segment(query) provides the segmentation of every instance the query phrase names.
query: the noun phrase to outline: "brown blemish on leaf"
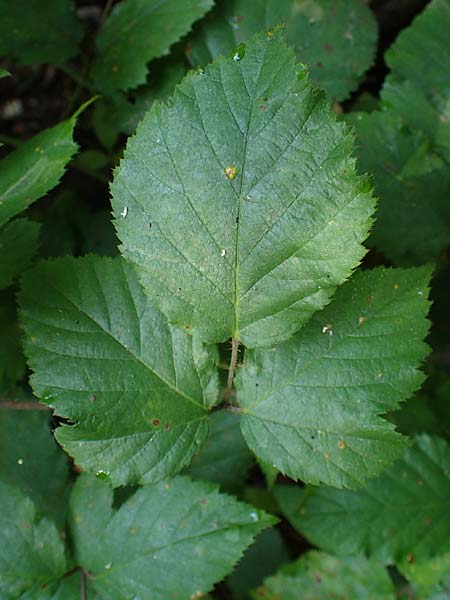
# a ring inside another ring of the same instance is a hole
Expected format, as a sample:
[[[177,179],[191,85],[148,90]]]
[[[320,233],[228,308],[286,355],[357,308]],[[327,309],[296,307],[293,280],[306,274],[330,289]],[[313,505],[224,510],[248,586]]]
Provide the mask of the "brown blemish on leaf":
[[[152,424],[156,427],[160,425],[160,420],[158,419],[153,419]]]
[[[338,442],[338,446],[340,449],[344,449],[346,448],[346,444],[344,440],[339,440]]]
[[[237,174],[237,168],[234,166],[229,166],[225,168],[225,174],[227,178],[231,180],[235,179],[235,178]]]
[[[334,48],[331,44],[327,43],[324,46],[324,48],[327,53],[331,53],[334,52]]]
[[[358,320],[359,325],[361,325],[366,321],[366,317],[362,316],[360,316]]]

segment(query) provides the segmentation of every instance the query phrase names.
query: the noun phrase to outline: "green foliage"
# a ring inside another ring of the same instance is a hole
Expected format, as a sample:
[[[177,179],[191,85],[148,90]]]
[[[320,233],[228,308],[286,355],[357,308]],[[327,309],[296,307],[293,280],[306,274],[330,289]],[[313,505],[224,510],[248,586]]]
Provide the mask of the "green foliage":
[[[107,483],[95,478],[83,477],[78,480],[71,498],[71,520],[77,560],[95,576],[94,587],[102,597],[128,598],[132,594],[140,594],[160,600],[175,597],[200,597],[228,572],[257,533],[274,523],[274,519],[261,511],[218,493],[214,486],[180,477],[152,486],[141,488],[116,511],[111,511],[112,493]],[[153,518],[145,520],[141,516],[148,511]],[[158,507],[156,518],[153,510]]]
[[[45,63],[60,64],[77,54],[83,34],[82,28],[75,14],[74,2],[70,0],[15,0],[0,0],[0,12],[2,18],[0,22],[0,57],[6,56],[12,58],[21,64],[32,64]]]
[[[450,174],[450,0],[115,0],[0,0],[0,405],[0,600],[250,600],[258,598],[277,600],[448,600],[450,596],[450,444],[449,374]]]
[[[450,0],[432,0],[425,9],[414,21],[412,25],[401,33],[386,55],[386,60],[391,72],[387,78],[382,91],[383,102],[390,107],[415,129],[419,129],[425,133],[447,161],[450,161],[450,75],[448,65],[450,61],[450,47],[448,41],[448,33],[450,29]]]
[[[28,337],[26,348],[30,366],[36,372],[31,381],[35,394],[55,408],[56,413],[77,424],[61,426],[56,433],[57,439],[83,469],[105,472],[115,485],[161,480],[175,473],[187,464],[205,439],[208,431],[207,410],[217,402],[217,375],[214,367],[215,355],[197,340],[170,326],[162,314],[151,305],[142,291],[131,266],[120,259],[110,259],[90,256],[82,259],[67,258],[42,263],[24,277],[21,298],[23,323]]]
[[[212,0],[185,0],[181,3],[177,0],[125,0],[115,7],[103,26],[97,40],[97,56],[93,66],[91,76],[96,86],[102,93],[109,94],[115,91],[132,89],[146,82],[147,70],[146,63],[153,59],[168,53],[170,46],[189,30],[194,21],[203,16],[212,7]]]
[[[359,487],[368,477],[373,477],[399,456],[406,442],[381,415],[389,410],[394,410],[422,383],[423,377],[416,367],[428,352],[422,340],[429,326],[426,320],[429,268],[402,270],[374,270],[359,273],[337,292],[335,299],[324,311],[317,313],[305,327],[289,341],[277,347],[249,352],[238,379],[238,400],[243,409],[242,430],[249,447],[264,461],[273,463],[279,470],[293,478],[317,484],[321,482],[338,487]]]
[[[361,173],[369,172],[374,176],[375,191],[379,199],[377,216],[370,242],[395,263],[406,263],[419,264],[435,258],[450,242],[450,175],[447,165],[431,150],[429,141],[421,131],[411,131],[404,126],[403,121],[396,113],[383,111],[369,114],[352,113],[349,120],[356,128],[359,152],[359,165]]]
[[[338,559],[324,553],[311,551],[305,554],[296,562],[285,566],[274,576],[267,579],[262,587],[255,591],[252,597],[256,600],[262,597],[272,600],[297,600],[300,589],[302,600],[321,600],[328,598],[335,600],[345,600],[349,598],[387,600],[394,600],[394,589],[387,572],[381,565],[373,561],[369,561],[361,557]]]
[[[112,186],[113,204],[122,254],[137,266],[146,292],[175,325],[199,334],[206,342],[220,342],[232,337],[251,347],[278,343],[299,329],[313,313],[327,304],[336,287],[346,279],[365,253],[361,243],[367,235],[374,206],[367,180],[354,175],[353,138],[342,124],[336,123],[324,95],[311,86],[305,68],[296,63],[279,32],[270,36],[256,35],[242,50],[239,59],[220,57],[203,71],[186,76],[167,106],[155,103],[128,144]]]
[[[403,457],[377,479],[371,480],[366,487],[358,491],[338,490],[327,488],[309,488],[303,493],[298,489],[294,491],[280,487],[277,496],[285,513],[293,525],[315,544],[326,550],[341,555],[365,553],[387,563],[396,562],[400,564],[415,561],[419,562],[434,556],[447,554],[450,550],[450,522],[448,518],[450,503],[450,446],[441,438],[424,435],[418,437],[415,444],[406,450]]]
[[[377,26],[371,10],[362,2],[354,0],[218,0],[216,9],[197,29],[190,41],[188,56],[193,66],[204,66],[220,54],[230,54],[236,47],[260,30],[268,30],[281,23],[285,24],[287,41],[295,50],[299,60],[310,65],[312,81],[337,100],[344,100],[357,86],[363,75],[373,62],[377,37]]]

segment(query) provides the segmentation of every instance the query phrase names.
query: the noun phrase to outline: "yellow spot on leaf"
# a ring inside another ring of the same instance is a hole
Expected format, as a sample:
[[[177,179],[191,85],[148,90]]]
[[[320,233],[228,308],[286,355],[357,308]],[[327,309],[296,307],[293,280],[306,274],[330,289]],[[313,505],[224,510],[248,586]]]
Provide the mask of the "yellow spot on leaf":
[[[235,179],[235,178],[237,174],[237,168],[233,166],[230,166],[225,168],[225,173],[227,178],[231,180]]]

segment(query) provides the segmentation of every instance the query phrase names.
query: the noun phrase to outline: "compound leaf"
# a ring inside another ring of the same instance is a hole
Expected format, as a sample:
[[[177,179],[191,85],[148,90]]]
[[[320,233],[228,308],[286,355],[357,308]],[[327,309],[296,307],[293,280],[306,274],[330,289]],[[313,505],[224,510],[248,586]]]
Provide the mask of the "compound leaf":
[[[238,44],[246,41],[250,36],[263,29],[268,30],[281,23],[285,24],[287,40],[294,49],[299,60],[310,65],[312,82],[322,88],[335,100],[344,100],[355,89],[374,59],[377,39],[377,24],[372,12],[361,0],[222,0],[214,11],[199,25],[188,46],[188,57],[193,65],[203,66],[221,54],[229,54]]]
[[[359,160],[358,164],[361,172],[370,172],[374,177],[375,191],[379,199],[376,222],[369,241],[394,262],[420,264],[435,258],[450,242],[450,174],[448,168],[440,158],[430,150],[430,143],[421,131],[408,131],[399,115],[390,111],[367,114],[360,113],[349,117],[357,132]]]
[[[25,0],[0,0],[0,13],[2,17],[0,24],[0,56],[7,56],[22,64],[37,64],[42,63],[61,64],[78,53],[78,48],[83,35],[83,30],[75,15],[74,2],[70,0]]]
[[[202,72],[189,74],[177,88],[168,106],[155,103],[130,140],[112,186],[115,221],[124,256],[136,264],[145,289],[174,325],[196,332],[207,342],[223,341],[232,336],[250,346],[265,345],[288,338],[308,320],[312,313],[326,305],[337,286],[345,280],[365,253],[362,243],[367,234],[374,205],[368,181],[355,175],[352,136],[343,124],[336,122],[324,94],[312,88],[304,67],[296,64],[293,54],[278,31],[270,36],[257,35],[233,58],[220,57]]]
[[[417,437],[415,445],[407,449],[402,458],[378,478],[370,481],[366,488],[356,491],[330,489],[325,487],[308,489],[307,493],[299,496],[297,504],[293,502],[292,495],[289,503],[290,509],[286,514],[293,525],[313,543],[326,550],[339,554],[365,553],[378,558],[386,563],[408,561],[420,562],[432,556],[443,555],[450,551],[450,522],[448,518],[450,507],[450,447],[444,439],[425,435]],[[278,496],[283,493],[281,487]]]
[[[17,488],[0,481],[0,529],[2,533],[2,543],[0,547],[0,591],[4,600],[13,600],[24,597],[39,598],[37,590],[58,579],[63,575],[66,569],[66,562],[63,545],[55,525],[45,518],[37,518],[33,502]],[[34,589],[36,594],[27,597],[25,593]]]
[[[33,202],[45,194],[58,184],[67,164],[78,148],[77,144],[73,140],[73,131],[79,110],[75,115],[51,128],[41,132],[26,142],[20,147],[6,156],[0,163],[1,176],[0,181],[0,228],[14,216],[24,210]]]
[[[79,564],[93,574],[93,586],[102,597],[123,600],[137,596],[155,599],[202,597],[214,584],[228,574],[245,549],[259,532],[275,523],[276,519],[257,509],[218,492],[216,486],[203,482],[194,482],[185,477],[177,477],[169,482],[163,482],[138,489],[117,511],[112,511],[112,491],[106,482],[84,474],[76,482],[71,501],[71,529]]]
[[[207,410],[217,399],[217,374],[214,366],[215,358],[197,339],[169,326],[162,314],[151,305],[143,293],[132,268],[119,258],[113,259],[89,256],[81,259],[66,258],[41,263],[24,276],[21,297],[23,324],[27,335],[26,349],[33,372],[32,385],[37,396],[55,408],[57,414],[71,420],[75,425],[64,425],[56,431],[56,438],[82,468],[107,473],[115,485],[158,480],[171,475],[186,465],[207,436]]]
[[[321,552],[311,551],[303,555],[295,562],[285,566],[275,575],[266,580],[263,586],[254,592],[252,597],[257,600],[263,597],[268,600],[297,600],[301,589],[301,600],[322,600],[327,597],[336,600],[346,600],[350,598],[386,600],[394,600],[395,596],[392,582],[386,569],[380,564],[362,557],[346,558],[337,558]]]
[[[28,267],[38,249],[38,241],[40,230],[40,225],[27,219],[22,218],[13,221],[0,228],[0,289],[3,289],[10,285],[17,276]]]
[[[193,23],[204,15],[212,7],[212,0],[173,0],[125,0],[114,8],[111,14],[107,19],[97,39],[97,57],[94,63],[91,74],[95,84],[102,93],[110,94],[118,90],[128,90],[146,82],[147,63],[154,58],[167,54],[171,45],[190,30]]]
[[[416,368],[427,354],[427,345],[422,341],[428,330],[426,315],[429,303],[427,299],[430,268],[422,267],[409,269],[377,269],[359,272],[337,292],[335,299],[323,312],[317,313],[305,327],[289,341],[277,347],[246,352],[245,362],[237,379],[238,401],[243,410],[241,425],[244,437],[255,454],[291,477],[316,484],[321,482],[338,487],[358,487],[368,478],[377,474],[400,455],[406,441],[382,415],[389,410],[394,410],[418,388],[424,375]]]
[[[450,46],[448,42],[448,33],[450,29],[450,0],[432,0],[414,21],[410,27],[401,32],[391,48],[387,52],[385,58],[391,72],[385,82],[382,92],[382,99],[385,105],[394,109],[414,128],[418,128],[425,132],[445,158],[450,162],[450,70],[448,66],[450,62]]]

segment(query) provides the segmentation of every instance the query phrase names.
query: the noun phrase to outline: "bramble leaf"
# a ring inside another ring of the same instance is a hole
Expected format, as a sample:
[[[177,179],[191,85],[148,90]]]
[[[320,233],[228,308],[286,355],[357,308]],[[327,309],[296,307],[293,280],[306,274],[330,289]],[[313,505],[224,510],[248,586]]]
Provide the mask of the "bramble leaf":
[[[39,224],[30,220],[22,218],[8,223],[0,229],[0,289],[3,289],[10,285],[17,276],[28,267],[37,251],[40,228]]]
[[[298,600],[300,589],[302,600],[322,600],[327,597],[336,600],[346,600],[350,598],[361,600],[395,600],[394,587],[386,569],[381,565],[373,561],[369,561],[363,557],[347,558],[336,558],[321,552],[310,551],[300,557],[296,562],[286,565],[275,575],[266,580],[263,586],[254,592],[252,598],[258,600],[262,596],[268,600]]]
[[[234,48],[260,30],[268,30],[282,23],[286,26],[286,37],[300,61],[310,65],[312,83],[322,88],[335,100],[344,100],[357,86],[362,77],[374,60],[377,38],[377,25],[372,11],[362,1],[355,0],[221,0],[214,11],[200,23],[190,40],[187,53],[192,66],[204,66],[220,54],[230,54]]]
[[[19,489],[33,501],[38,516],[44,515],[55,521],[61,528],[64,523],[68,493],[70,489],[70,476],[67,457],[56,444],[50,431],[49,416],[46,412],[21,410],[2,410],[0,405],[0,480]]]
[[[31,382],[37,396],[55,408],[55,412],[76,425],[62,425],[56,432],[57,439],[81,467],[87,470],[102,471],[110,476],[114,485],[162,480],[186,466],[207,437],[207,411],[217,400],[217,377],[214,352],[210,352],[197,339],[169,326],[162,314],[150,304],[143,293],[132,268],[122,260],[89,256],[81,259],[66,258],[42,263],[24,275],[21,299],[23,323],[27,337],[26,348],[30,366],[34,372]]]
[[[93,574],[93,587],[102,597],[120,600],[136,596],[161,600],[176,597],[184,598],[201,597],[229,572],[257,533],[277,522],[275,518],[257,509],[218,492],[216,486],[203,482],[194,482],[185,477],[177,477],[171,481],[141,487],[116,511],[112,510],[112,491],[107,482],[83,474],[76,482],[71,500],[71,528],[78,564]]]
[[[379,199],[376,222],[368,243],[375,246],[394,262],[420,264],[436,257],[450,242],[450,174],[448,168],[440,158],[430,150],[430,143],[421,131],[408,131],[400,117],[391,111],[351,114],[349,119],[357,131],[359,161],[358,165],[361,172],[369,172],[374,176],[375,192]]]
[[[45,194],[58,184],[67,164],[78,148],[77,144],[73,140],[73,132],[78,112],[69,119],[60,123],[53,127],[39,133],[0,161],[1,176],[0,181],[0,227],[7,223],[11,218],[24,210],[33,202]]]
[[[188,32],[195,21],[203,16],[212,7],[212,0],[173,0],[124,0],[116,6],[105,22],[97,39],[97,56],[92,68],[91,75],[97,88],[104,94],[110,94],[115,91],[132,89],[145,82],[148,70],[146,65],[150,60],[168,54],[170,46]]]
[[[60,578],[66,570],[66,562],[63,545],[55,525],[45,518],[40,519],[36,517],[35,511],[32,501],[28,498],[18,489],[0,481],[0,529],[2,533],[2,542],[0,546],[0,590],[5,600],[14,600],[18,598],[38,598],[38,591],[40,587]],[[31,595],[24,595],[29,591]],[[33,589],[36,595],[32,594]]]
[[[294,526],[313,543],[326,550],[342,555],[364,552],[385,562],[421,561],[433,556],[444,555],[450,551],[450,522],[448,518],[450,510],[450,445],[441,438],[424,435],[418,437],[415,445],[406,450],[402,458],[378,478],[370,481],[366,487],[357,491],[335,490],[324,487],[318,488],[309,488],[305,494],[298,493],[298,503],[294,503],[291,493],[290,510],[283,509],[286,515]],[[276,496],[282,499],[284,493],[281,485]]]
[[[362,243],[368,232],[374,205],[367,179],[355,176],[352,135],[330,110],[324,94],[312,88],[304,67],[295,63],[294,56],[278,31],[270,36],[257,35],[233,58],[220,57],[202,72],[187,75],[167,105],[154,104],[130,140],[112,186],[113,204],[123,255],[137,266],[146,292],[176,326],[196,332],[207,342],[218,342],[233,337],[252,347],[285,340],[301,327],[317,309],[321,309],[366,253]]]
[[[448,35],[450,30],[450,0],[432,0],[407,29],[403,30],[385,56],[387,64],[391,71],[384,84],[382,91],[383,103],[401,115],[412,128],[422,130],[434,143],[436,147],[449,162],[450,159],[450,48]]]
[[[394,410],[420,386],[424,376],[417,368],[429,349],[423,341],[429,324],[425,317],[429,304],[427,299],[430,268],[422,268],[361,271],[339,289],[333,302],[323,311],[314,315],[308,324],[288,342],[272,348],[248,351],[237,379],[238,401],[242,408],[241,428],[248,445],[256,455],[293,478],[316,484],[323,483],[338,487],[359,487],[368,478],[379,473],[400,455],[406,441],[382,415],[389,410]]]
[[[8,386],[17,382],[22,379],[25,374],[26,368],[25,358],[22,351],[20,340],[20,332],[17,320],[17,311],[14,293],[10,290],[0,292],[0,386]]]
[[[37,64],[42,63],[61,64],[78,53],[78,48],[83,36],[83,30],[80,23],[76,18],[73,0],[22,0],[0,0],[0,13],[2,17],[0,23],[0,56],[6,56],[22,64]]]

